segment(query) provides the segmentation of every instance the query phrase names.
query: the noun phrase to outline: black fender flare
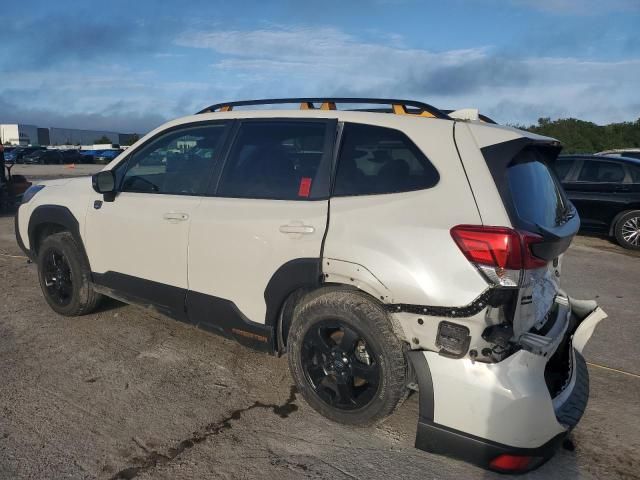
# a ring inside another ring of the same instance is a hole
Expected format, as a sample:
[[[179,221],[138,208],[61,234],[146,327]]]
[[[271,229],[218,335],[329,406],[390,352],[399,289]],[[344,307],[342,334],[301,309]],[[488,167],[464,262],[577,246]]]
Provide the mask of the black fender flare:
[[[29,219],[27,232],[29,240],[30,250],[30,255],[33,259],[37,258],[37,250],[36,245],[38,228],[42,225],[47,224],[54,224],[62,227],[71,233],[89,267],[90,265],[83,241],[80,233],[78,221],[71,211],[66,207],[57,205],[50,205],[47,204],[36,207],[33,211]]]

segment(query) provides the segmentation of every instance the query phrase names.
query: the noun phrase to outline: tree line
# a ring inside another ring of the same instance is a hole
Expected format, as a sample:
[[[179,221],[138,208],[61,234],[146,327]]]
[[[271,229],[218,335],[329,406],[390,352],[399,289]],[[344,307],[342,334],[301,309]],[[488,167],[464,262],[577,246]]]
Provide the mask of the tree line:
[[[563,145],[563,153],[595,153],[600,151],[621,148],[640,148],[640,118],[633,122],[612,123],[607,125],[598,125],[594,123],[573,118],[553,120],[547,117],[539,118],[536,125],[517,127],[535,133],[552,137],[561,141]]]

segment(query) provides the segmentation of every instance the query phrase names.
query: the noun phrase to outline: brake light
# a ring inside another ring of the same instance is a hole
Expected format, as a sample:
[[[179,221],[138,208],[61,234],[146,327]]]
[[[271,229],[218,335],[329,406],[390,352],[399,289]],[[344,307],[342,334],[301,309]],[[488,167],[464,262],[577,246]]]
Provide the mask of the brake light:
[[[533,459],[538,460],[537,458],[529,456],[513,455],[503,454],[490,461],[490,468],[502,472],[522,472],[531,468]]]
[[[503,286],[519,286],[522,271],[546,266],[546,261],[534,256],[531,250],[531,245],[543,241],[542,237],[528,232],[523,232],[505,227],[459,225],[451,229],[452,237],[467,259],[475,265],[485,276],[492,283]]]

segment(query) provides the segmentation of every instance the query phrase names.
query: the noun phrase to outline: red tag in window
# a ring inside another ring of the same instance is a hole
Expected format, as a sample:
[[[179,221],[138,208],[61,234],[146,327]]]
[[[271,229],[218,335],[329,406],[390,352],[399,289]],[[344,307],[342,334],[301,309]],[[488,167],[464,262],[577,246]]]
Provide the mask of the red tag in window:
[[[300,197],[309,197],[311,186],[312,180],[313,179],[308,177],[304,177],[302,178],[301,178],[298,195]]]

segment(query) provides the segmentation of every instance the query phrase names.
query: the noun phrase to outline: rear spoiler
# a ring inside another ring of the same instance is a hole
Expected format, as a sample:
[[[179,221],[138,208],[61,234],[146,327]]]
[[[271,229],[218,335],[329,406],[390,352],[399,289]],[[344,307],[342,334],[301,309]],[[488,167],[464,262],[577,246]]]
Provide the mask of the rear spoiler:
[[[454,119],[466,121],[479,121],[492,124],[498,124],[494,120],[485,115],[481,114],[478,109],[472,108],[464,108],[466,109],[450,110],[443,110],[448,116]]]

